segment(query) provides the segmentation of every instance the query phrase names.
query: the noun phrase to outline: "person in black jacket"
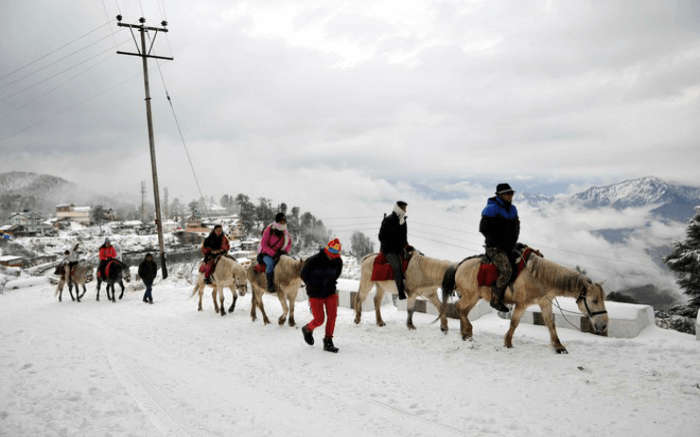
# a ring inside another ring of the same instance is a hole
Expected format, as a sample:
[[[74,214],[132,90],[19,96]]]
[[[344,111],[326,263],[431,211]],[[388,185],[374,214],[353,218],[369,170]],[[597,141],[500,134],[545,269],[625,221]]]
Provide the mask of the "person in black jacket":
[[[385,257],[391,266],[398,291],[398,295],[399,299],[406,299],[402,269],[402,262],[404,249],[408,246],[406,217],[407,203],[403,201],[397,201],[393,209],[392,213],[384,217],[381,225],[379,234],[380,246],[380,251]]]
[[[504,295],[512,273],[512,269],[509,256],[517,244],[520,231],[520,223],[516,207],[512,203],[514,191],[506,182],[497,185],[495,196],[488,199],[487,206],[483,209],[479,230],[485,237],[486,254],[497,267],[498,271],[498,279],[492,287],[492,296],[490,305],[499,311],[506,312],[510,311],[503,303]]]
[[[335,347],[332,340],[337,312],[338,298],[336,291],[336,283],[341,273],[343,265],[340,255],[342,245],[338,239],[333,239],[328,245],[306,261],[301,272],[301,278],[305,282],[311,310],[314,319],[301,329],[305,340],[309,345],[314,345],[313,330],[324,323],[324,305],[327,316],[324,343],[324,350],[337,353],[339,349]]]
[[[152,291],[152,285],[157,273],[158,266],[153,259],[153,257],[149,252],[140,264],[138,270],[138,274],[146,286],[146,290],[143,298],[143,302],[153,304]]]

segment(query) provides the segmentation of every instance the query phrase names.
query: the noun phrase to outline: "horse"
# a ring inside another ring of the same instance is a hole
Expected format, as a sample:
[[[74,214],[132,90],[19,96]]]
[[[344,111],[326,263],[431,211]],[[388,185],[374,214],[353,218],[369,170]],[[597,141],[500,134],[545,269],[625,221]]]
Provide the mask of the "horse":
[[[85,264],[79,263],[71,267],[71,280],[68,285],[69,292],[72,299],[70,300],[79,302],[86,292],[87,290],[85,285],[91,278],[91,267]],[[58,296],[58,301],[61,302],[62,298],[63,289],[66,281],[65,274],[61,274],[56,290],[55,295]],[[72,291],[73,285],[75,285],[76,291],[76,295],[74,298]],[[78,287],[82,286],[83,291],[81,294]]]
[[[575,297],[581,313],[588,317],[596,334],[603,335],[607,332],[608,318],[604,299],[605,295],[601,283],[595,283],[581,273],[562,266],[533,253],[527,261],[524,268],[515,281],[506,291],[504,302],[515,304],[508,330],[504,338],[505,348],[512,348],[512,337],[523,313],[528,306],[536,303],[540,306],[543,319],[549,330],[551,344],[557,353],[568,353],[558,338],[552,313],[552,299],[558,296]],[[441,330],[446,333],[448,329],[446,314],[446,306],[449,296],[455,288],[461,297],[456,304],[460,317],[462,339],[472,340],[472,327],[467,315],[480,298],[488,301],[491,297],[491,287],[478,285],[477,277],[481,262],[480,258],[471,258],[447,271],[443,285],[443,302],[440,313]]]
[[[200,272],[197,279],[197,282],[193,290],[191,297],[199,293],[198,311],[202,311],[202,297],[206,286],[213,287],[212,295],[215,311],[223,316],[227,313],[224,308],[224,295],[223,291],[224,287],[229,288],[234,299],[228,310],[229,314],[234,311],[238,295],[243,296],[247,293],[247,276],[246,269],[233,259],[224,256],[219,260],[214,271],[211,276],[212,280],[212,284],[206,284],[204,274]],[[220,309],[216,298],[219,292],[221,304]]]
[[[441,304],[436,291],[441,284],[445,273],[452,264],[451,262],[428,257],[417,251],[408,252],[410,256],[405,275],[404,283],[407,295],[407,327],[410,331],[416,329],[413,323],[413,315],[415,311],[415,304],[417,297],[422,296],[427,298],[439,312]],[[358,291],[354,299],[355,317],[354,322],[359,325],[361,318],[362,304],[371,290],[376,286],[376,294],[374,298],[376,322],[378,326],[386,326],[381,315],[380,306],[385,290],[393,294],[399,294],[394,280],[376,281],[371,280],[373,265],[378,254],[369,254],[361,260],[361,277]]]
[[[130,283],[131,277],[129,267],[124,263],[118,260],[114,259],[108,263],[108,267],[105,268],[105,272],[109,271],[107,279],[101,278],[99,274],[97,276],[97,295],[96,300],[99,301],[100,289],[103,281],[107,282],[106,289],[108,300],[116,302],[114,286],[115,282],[119,284],[121,288],[121,292],[119,297],[120,301],[123,298],[125,287],[122,280],[123,279]],[[110,288],[112,293],[110,298]]]
[[[284,325],[289,313],[289,326],[295,326],[294,311],[296,297],[302,281],[300,276],[304,261],[296,259],[286,255],[282,255],[274,270],[276,293],[282,307],[283,313],[278,320],[279,325]],[[253,290],[251,301],[251,310],[250,314],[253,322],[257,319],[256,310],[256,305],[260,310],[263,317],[263,321],[265,325],[270,323],[265,311],[263,304],[262,297],[267,291],[266,279],[263,273],[256,272],[254,263],[247,269],[247,277],[252,286]]]

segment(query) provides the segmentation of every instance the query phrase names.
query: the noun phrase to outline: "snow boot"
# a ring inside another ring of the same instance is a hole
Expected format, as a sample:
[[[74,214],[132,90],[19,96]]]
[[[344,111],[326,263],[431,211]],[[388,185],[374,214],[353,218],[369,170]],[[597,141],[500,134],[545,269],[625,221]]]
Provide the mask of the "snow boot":
[[[339,350],[338,348],[334,346],[332,339],[332,337],[325,337],[323,341],[324,343],[324,348],[323,346],[324,351],[332,352],[336,354]]]
[[[490,302],[490,306],[500,312],[508,312],[511,310],[506,306],[504,305],[503,301],[505,292],[505,288],[501,289],[497,288],[494,284],[492,287],[492,293]]]
[[[405,293],[405,287],[402,280],[402,283],[401,281],[400,285],[398,288],[398,298],[399,300],[403,300],[407,299],[407,297]]]
[[[313,336],[312,331],[308,329],[306,325],[305,324],[302,328],[302,332],[304,339],[307,344],[312,345],[314,344],[314,340]]]
[[[271,293],[275,293],[274,276],[274,272],[272,273],[266,273],[267,283],[267,291]]]

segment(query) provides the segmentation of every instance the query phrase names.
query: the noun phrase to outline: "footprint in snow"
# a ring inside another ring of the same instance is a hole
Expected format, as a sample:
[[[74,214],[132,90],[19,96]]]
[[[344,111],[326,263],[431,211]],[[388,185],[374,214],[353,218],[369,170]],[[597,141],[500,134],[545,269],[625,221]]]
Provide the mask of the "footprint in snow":
[[[31,363],[27,363],[22,366],[21,370],[25,370],[31,368],[33,365]]]

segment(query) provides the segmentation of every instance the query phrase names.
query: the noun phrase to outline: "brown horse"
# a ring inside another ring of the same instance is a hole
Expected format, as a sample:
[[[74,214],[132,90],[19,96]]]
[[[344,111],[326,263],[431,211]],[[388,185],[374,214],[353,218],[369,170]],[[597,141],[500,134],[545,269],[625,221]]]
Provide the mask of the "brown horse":
[[[213,288],[212,293],[212,298],[215,311],[223,316],[227,313],[224,307],[224,297],[223,288],[229,288],[232,294],[233,300],[231,305],[228,310],[229,314],[234,311],[238,295],[243,296],[247,293],[247,280],[245,268],[231,258],[222,257],[217,264],[215,270],[211,275],[212,283],[206,285],[204,275],[201,271],[198,276],[197,281],[192,293],[192,297],[197,293],[199,293],[198,311],[202,311],[202,298],[204,290],[207,286]],[[219,295],[221,306],[217,303],[217,293],[221,293]]]
[[[523,313],[528,306],[537,303],[540,307],[544,321],[549,330],[551,343],[557,353],[568,353],[560,341],[555,328],[552,312],[552,299],[557,296],[575,297],[580,311],[588,317],[596,333],[602,334],[607,331],[608,318],[604,300],[605,295],[601,284],[593,282],[581,273],[564,267],[534,254],[529,257],[525,267],[516,280],[506,291],[505,303],[516,304],[511,317],[510,327],[505,336],[504,343],[507,348],[512,348],[512,337]],[[460,315],[462,339],[472,339],[472,326],[468,318],[468,313],[480,299],[491,300],[491,288],[478,285],[477,276],[481,262],[480,258],[467,259],[459,267],[448,270],[443,285],[443,303],[440,316],[442,332],[447,332],[446,304],[449,296],[455,287],[460,297],[456,305]]]
[[[91,280],[91,267],[85,264],[80,263],[71,267],[70,282],[68,283],[68,287],[71,298],[71,300],[79,302],[86,292],[86,286],[85,284]],[[66,280],[65,274],[61,274],[55,294],[58,298],[61,303],[63,290]],[[74,285],[76,289],[76,295],[74,298],[72,291]],[[82,286],[83,292],[79,291],[80,286]]]
[[[446,271],[452,264],[451,262],[427,257],[415,250],[410,253],[410,257],[405,276],[405,285],[407,296],[407,326],[410,331],[416,329],[413,323],[413,315],[415,311],[415,304],[417,297],[422,296],[429,299],[439,312],[441,304],[437,294],[437,288],[441,285]],[[362,304],[371,290],[376,286],[376,293],[374,298],[376,323],[379,327],[385,325],[381,315],[380,306],[384,293],[388,291],[393,294],[399,294],[394,280],[382,281],[372,281],[371,279],[374,261],[379,254],[371,254],[364,257],[361,263],[361,277],[358,292],[355,297],[354,305],[355,311],[355,323],[359,325],[361,318],[361,312]]]
[[[289,256],[282,255],[274,270],[275,286],[276,292],[271,294],[276,294],[282,307],[283,313],[278,320],[279,325],[283,325],[287,319],[287,315],[289,315],[289,326],[295,326],[294,312],[296,297],[302,281],[300,276],[301,270],[304,264],[304,260],[297,260]],[[264,273],[259,273],[255,271],[255,265],[254,263],[247,270],[248,276],[248,280],[252,286],[253,292],[251,299],[251,310],[250,314],[253,322],[257,319],[256,306],[260,309],[263,317],[263,321],[265,325],[270,323],[264,308],[262,298],[263,294],[268,292],[266,278]]]

